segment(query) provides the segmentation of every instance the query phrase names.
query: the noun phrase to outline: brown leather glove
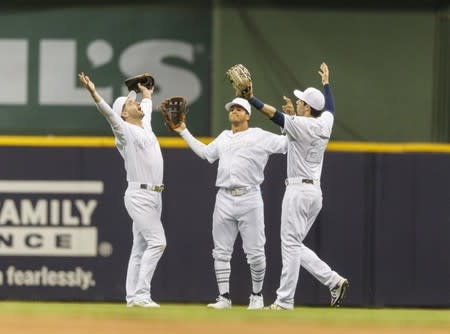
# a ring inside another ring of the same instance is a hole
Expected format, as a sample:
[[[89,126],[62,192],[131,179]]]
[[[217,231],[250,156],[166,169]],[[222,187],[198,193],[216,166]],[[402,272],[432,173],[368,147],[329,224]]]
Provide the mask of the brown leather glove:
[[[182,122],[185,122],[187,110],[187,101],[184,97],[178,96],[174,96],[165,100],[160,104],[159,109],[163,115],[164,121],[168,128],[172,131],[180,126]]]

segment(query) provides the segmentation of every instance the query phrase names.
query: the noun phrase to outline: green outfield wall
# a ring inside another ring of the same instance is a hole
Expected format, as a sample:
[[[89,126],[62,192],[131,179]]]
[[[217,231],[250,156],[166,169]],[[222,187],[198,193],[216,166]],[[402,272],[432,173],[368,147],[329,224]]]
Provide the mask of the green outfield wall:
[[[160,6],[135,5],[106,7],[86,6],[79,8],[52,8],[4,11],[0,15],[0,133],[7,134],[101,135],[111,134],[109,127],[93,106],[93,101],[78,81],[77,73],[85,71],[95,83],[99,94],[111,104],[115,98],[126,93],[124,79],[143,72],[151,72],[156,78],[156,87],[153,100],[155,109],[163,98],[175,95],[185,95],[197,113],[190,120],[190,126],[198,133],[208,134],[210,119],[209,111],[210,99],[210,31],[211,21],[210,8],[180,8],[176,11]],[[153,123],[155,132],[162,135],[167,131],[161,120]]]
[[[271,105],[281,107],[283,94],[292,97],[292,90],[321,85],[316,69],[322,61],[328,62],[331,72],[331,81],[336,100],[337,114],[333,140],[398,142],[419,141],[449,142],[449,8],[448,1],[401,1],[390,5],[388,1],[368,2],[349,1],[338,5],[330,1],[301,1],[294,4],[287,1],[250,1],[243,4],[227,0],[180,2],[153,1],[150,5],[143,1],[43,1],[39,7],[31,1],[21,1],[14,5],[3,4],[0,19],[0,133],[10,135],[108,135],[110,131],[77,81],[76,72],[84,71],[91,75],[102,95],[110,103],[117,96],[125,93],[123,81],[126,77],[144,71],[153,72],[157,81],[154,106],[169,95],[185,95],[190,102],[189,127],[196,136],[217,136],[228,124],[224,104],[232,98],[233,92],[223,74],[234,63],[244,63],[253,73],[256,95]],[[251,124],[275,131],[279,130],[255,111]],[[154,130],[161,136],[173,135],[166,130],[158,113],[154,115]]]
[[[266,102],[280,108],[283,103],[283,94],[293,98],[292,89],[302,89],[312,86],[321,86],[320,77],[317,73],[321,62],[325,61],[330,67],[330,78],[336,101],[336,123],[333,136],[336,140],[376,140],[391,141],[430,140],[433,104],[433,69],[435,21],[433,12],[346,11],[337,10],[257,8],[247,9],[228,8],[216,11],[214,43],[215,58],[214,68],[219,73],[235,63],[247,64],[254,77],[256,95]],[[218,77],[214,88],[216,108],[220,109],[222,104],[230,98],[232,93]],[[226,117],[217,115],[212,129],[217,133],[226,126]],[[258,115],[253,120],[255,125],[268,126],[267,121]]]

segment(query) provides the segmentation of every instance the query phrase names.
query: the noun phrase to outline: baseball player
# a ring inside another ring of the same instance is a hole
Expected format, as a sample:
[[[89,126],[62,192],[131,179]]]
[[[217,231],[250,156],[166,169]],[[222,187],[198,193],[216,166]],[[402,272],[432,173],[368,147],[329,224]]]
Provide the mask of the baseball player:
[[[207,146],[193,137],[183,122],[175,131],[179,133],[191,148],[200,158],[205,159],[210,163],[219,160],[216,184],[218,188],[213,216],[212,232],[214,244],[213,254],[215,271],[219,291],[219,295],[215,303],[208,304],[208,307],[216,309],[226,309],[232,306],[229,287],[229,281],[231,270],[230,262],[237,233],[241,234],[244,251],[251,271],[252,289],[248,310],[263,309],[264,305],[262,290],[266,270],[264,216],[263,202],[260,187],[264,177],[263,171],[270,155],[274,153],[285,153],[287,149],[287,137],[271,133],[258,128],[249,128],[249,122],[251,114],[251,107],[247,100],[240,98],[236,98],[225,105],[231,125],[231,130],[225,130],[213,141]]]
[[[78,78],[91,95],[98,109],[111,126],[116,142],[116,146],[124,160],[128,184],[124,199],[126,209],[132,219],[133,243],[128,266],[126,282],[126,294],[127,307],[135,306],[149,308],[159,307],[159,305],[151,299],[150,288],[153,275],[158,262],[161,257],[166,246],[166,240],[160,217],[162,208],[161,195],[163,188],[163,160],[160,147],[151,125],[152,102],[151,98],[153,89],[149,89],[139,84],[139,90],[143,93],[143,98],[140,104],[135,101],[136,93],[132,91],[127,97],[119,97],[114,103],[112,109],[97,92],[94,84],[85,73],[80,73]]]
[[[260,101],[250,92],[248,96],[250,103],[277,124],[282,127],[288,138],[287,169],[286,189],[282,205],[281,229],[282,263],[282,271],[276,301],[269,307],[273,309],[294,309],[294,297],[298,280],[300,266],[302,266],[324,285],[329,287],[331,296],[331,306],[340,306],[349,284],[348,280],[344,278],[334,271],[311,250],[302,243],[322,207],[322,193],[320,185],[320,180],[324,153],[330,137],[334,120],[334,100],[329,83],[329,70],[326,64],[322,62],[319,72],[321,76],[325,95],[315,88],[308,88],[304,91],[295,90],[294,95],[298,98],[295,111],[291,100],[284,96],[286,103],[282,109],[287,115],[282,113],[271,106]]]

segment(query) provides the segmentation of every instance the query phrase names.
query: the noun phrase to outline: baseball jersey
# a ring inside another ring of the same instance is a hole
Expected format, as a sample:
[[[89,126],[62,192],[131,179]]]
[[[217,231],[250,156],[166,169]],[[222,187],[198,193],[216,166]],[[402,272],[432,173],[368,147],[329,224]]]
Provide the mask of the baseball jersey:
[[[186,131],[182,135],[194,151],[201,157],[212,163],[219,159],[218,171],[216,182],[216,187],[232,188],[237,187],[258,186],[264,181],[264,169],[270,154],[277,153],[286,153],[288,142],[286,136],[280,135],[276,135],[270,132],[257,128],[250,128],[246,130],[234,133],[230,130],[225,130],[214,140],[208,145],[203,145],[198,149],[194,149],[192,142],[192,135]],[[199,142],[194,138],[197,143]]]
[[[285,116],[284,121],[284,130],[289,140],[287,162],[287,178],[293,178],[298,177],[320,181],[324,154],[325,150],[331,135],[334,118],[333,114],[328,111],[324,111],[319,117]]]
[[[153,131],[150,123],[152,110],[152,101],[144,98],[141,102],[141,108],[145,115],[143,121],[143,128],[139,126],[125,122],[119,115],[115,114],[109,105],[102,99],[96,106],[110,124],[116,140],[116,146],[124,160],[127,177],[127,182],[134,182],[160,185],[163,181],[163,159],[159,143]]]

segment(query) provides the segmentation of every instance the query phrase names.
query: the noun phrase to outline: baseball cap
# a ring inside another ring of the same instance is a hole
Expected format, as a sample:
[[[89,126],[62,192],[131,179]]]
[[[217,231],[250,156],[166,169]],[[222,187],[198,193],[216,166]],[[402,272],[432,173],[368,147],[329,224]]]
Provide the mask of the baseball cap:
[[[127,99],[129,99],[133,101],[136,101],[136,92],[134,91],[130,91],[128,95],[129,96],[122,96],[117,98],[114,102],[112,108],[114,113],[119,114],[117,115],[121,116],[123,108],[124,105]]]
[[[242,107],[247,111],[250,116],[251,114],[251,107],[248,101],[245,99],[238,97],[225,105],[225,108],[228,112],[233,105],[238,105]]]
[[[325,105],[325,100],[324,96],[321,91],[315,88],[311,87],[310,87],[302,91],[298,90],[294,90],[294,95],[299,99],[305,102],[313,108],[319,111],[323,109]]]

